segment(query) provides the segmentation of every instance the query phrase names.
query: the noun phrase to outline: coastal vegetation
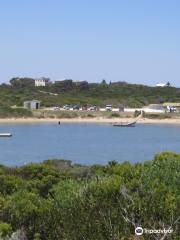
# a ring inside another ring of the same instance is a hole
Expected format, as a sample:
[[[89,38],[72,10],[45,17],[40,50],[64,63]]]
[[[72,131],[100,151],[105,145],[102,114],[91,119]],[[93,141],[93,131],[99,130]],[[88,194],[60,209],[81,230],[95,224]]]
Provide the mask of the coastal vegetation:
[[[24,117],[32,117],[33,115],[31,111],[27,109],[21,108],[13,108],[6,106],[0,106],[0,118],[8,118],[15,117],[19,118]]]
[[[37,110],[32,112],[33,117],[38,118],[50,118],[65,119],[63,118],[69,119],[73,119],[77,118],[81,119],[86,118],[102,118],[106,119],[117,118],[134,118],[138,117],[141,113],[140,111],[130,112],[118,112],[98,111],[70,111],[66,110],[60,111],[54,110],[56,111],[50,110]],[[165,119],[174,119],[179,118],[179,113],[147,113],[143,112],[142,116],[143,118],[152,119],[160,119],[158,120]]]
[[[135,118],[141,114],[140,111],[130,112],[119,112],[97,111],[79,111],[75,110],[71,111],[65,110],[46,110],[42,109],[36,110],[30,110],[20,107],[16,107],[0,106],[0,118],[29,118],[42,119],[46,118],[63,119],[81,119],[90,118],[88,119],[97,118],[109,119],[114,118],[119,118],[123,119],[128,118]],[[179,118],[179,114],[177,113],[147,113],[143,112],[142,117],[148,119],[174,119]]]
[[[0,166],[0,239],[54,240],[115,240],[136,239],[134,231],[137,226],[148,229],[168,229],[173,230],[171,234],[162,233],[144,234],[138,239],[146,240],[157,239],[165,239],[178,240],[180,233],[179,229],[180,203],[180,154],[165,152],[156,155],[152,161],[146,161],[142,163],[131,164],[127,162],[120,164],[115,161],[111,161],[106,165],[94,165],[90,166],[74,165],[70,161],[62,160],[49,160],[42,163],[33,163],[17,167]]]
[[[94,117],[101,118],[116,118],[121,117],[119,118],[133,117],[133,113],[123,113],[103,111],[71,111],[65,110],[61,111],[45,110],[35,110],[37,111],[33,111],[32,113],[35,118],[54,118],[61,119],[65,118],[69,119],[78,118],[96,118]]]
[[[101,107],[107,104],[111,104],[115,107],[123,106],[127,107],[141,107],[145,105],[156,103],[171,102],[180,102],[180,89],[173,87],[153,87],[142,85],[133,84],[129,84],[125,82],[120,82],[106,83],[105,80],[100,83],[89,83],[85,81],[77,82],[70,80],[58,81],[54,83],[50,83],[44,87],[34,87],[34,79],[30,78],[14,78],[10,80],[10,84],[1,84],[0,87],[1,94],[0,97],[0,106],[6,105],[9,106],[17,105],[18,106],[23,106],[23,102],[27,100],[37,99],[40,100],[43,106],[62,106],[66,104],[94,105]]]

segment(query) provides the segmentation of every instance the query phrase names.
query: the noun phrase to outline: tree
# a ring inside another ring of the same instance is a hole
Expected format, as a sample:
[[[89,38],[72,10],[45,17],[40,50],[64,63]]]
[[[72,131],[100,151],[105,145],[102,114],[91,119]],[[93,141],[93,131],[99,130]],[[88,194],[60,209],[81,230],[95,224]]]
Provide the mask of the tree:
[[[107,84],[105,79],[102,79],[102,80],[101,84],[106,85]]]
[[[171,85],[169,81],[167,83],[168,88],[169,87],[171,86]]]
[[[11,86],[15,88],[19,88],[30,87],[34,86],[35,82],[35,80],[31,78],[26,77],[24,78],[14,77],[16,78],[12,78],[10,81]]]

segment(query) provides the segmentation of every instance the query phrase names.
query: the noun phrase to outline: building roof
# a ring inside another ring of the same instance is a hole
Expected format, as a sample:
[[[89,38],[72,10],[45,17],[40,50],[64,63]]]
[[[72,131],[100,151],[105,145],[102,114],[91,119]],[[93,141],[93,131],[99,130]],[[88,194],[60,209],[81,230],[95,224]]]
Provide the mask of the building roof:
[[[40,103],[42,101],[36,100],[27,100],[29,101],[24,101],[24,103],[32,102],[36,102]]]

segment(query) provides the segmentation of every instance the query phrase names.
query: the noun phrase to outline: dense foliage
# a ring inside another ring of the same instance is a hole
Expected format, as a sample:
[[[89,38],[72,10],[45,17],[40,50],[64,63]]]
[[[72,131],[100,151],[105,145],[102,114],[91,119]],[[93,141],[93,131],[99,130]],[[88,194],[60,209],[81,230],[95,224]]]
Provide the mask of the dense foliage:
[[[36,99],[41,100],[44,106],[51,106],[69,104],[79,104],[83,105],[90,104],[99,106],[103,106],[107,104],[112,104],[115,106],[119,107],[120,105],[132,107],[138,107],[149,104],[154,103],[160,103],[168,101],[173,102],[180,102],[180,89],[172,87],[151,87],[142,85],[128,84],[124,82],[119,82],[107,84],[104,80],[102,83],[89,83],[85,81],[78,82],[74,82],[71,80],[67,80],[56,82],[53,84],[49,84],[45,87],[34,87],[33,79],[29,78],[14,78],[10,80],[11,85],[3,84],[0,87],[1,94],[0,95],[0,105],[6,104],[9,106],[16,105],[21,106],[23,105],[23,101],[28,100]]]
[[[71,165],[71,161],[51,160],[38,164],[30,164],[16,168],[0,166],[0,227],[1,239],[21,239],[36,240],[40,239],[47,240],[111,240],[116,240],[135,239],[134,229],[138,226],[149,229],[173,229],[173,233],[168,235],[160,234],[144,234],[140,239],[172,239],[177,240],[180,233],[178,228],[179,224],[180,208],[180,154],[168,153],[163,153],[155,156],[154,160],[133,165],[128,162],[120,164],[114,161],[108,163],[106,166],[96,165],[90,167],[77,165]]]

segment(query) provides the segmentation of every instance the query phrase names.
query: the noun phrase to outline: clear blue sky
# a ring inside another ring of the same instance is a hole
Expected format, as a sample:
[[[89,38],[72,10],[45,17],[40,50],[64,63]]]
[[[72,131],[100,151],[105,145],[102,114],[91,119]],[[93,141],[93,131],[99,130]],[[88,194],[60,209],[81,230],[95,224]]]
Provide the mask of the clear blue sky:
[[[81,80],[87,80],[92,82],[99,81],[103,78],[114,81],[126,81],[134,83],[140,83],[153,85],[157,82],[171,81],[175,86],[180,86],[180,0],[32,0],[28,1],[24,0],[2,0],[0,3],[0,82],[7,82],[11,77],[20,76],[29,76],[33,77],[48,76],[52,79],[58,79],[69,78]]]

